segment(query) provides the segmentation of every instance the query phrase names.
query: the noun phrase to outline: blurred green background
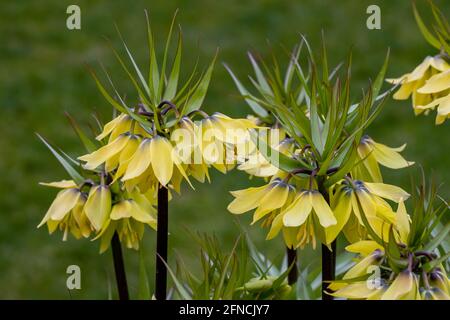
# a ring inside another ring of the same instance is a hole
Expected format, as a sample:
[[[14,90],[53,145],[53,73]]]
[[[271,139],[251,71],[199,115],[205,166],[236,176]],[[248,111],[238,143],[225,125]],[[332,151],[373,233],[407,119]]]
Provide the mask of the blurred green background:
[[[110,252],[98,255],[98,245],[87,240],[62,242],[59,234],[49,236],[44,228],[37,230],[36,226],[43,216],[55,195],[54,190],[39,186],[38,182],[68,178],[57,162],[33,133],[39,132],[73,156],[84,152],[62,113],[67,110],[82,122],[90,120],[92,112],[99,112],[107,120],[111,114],[111,107],[103,100],[85,66],[86,62],[98,69],[100,60],[113,75],[114,80],[121,93],[133,92],[107,44],[106,37],[119,47],[118,37],[114,27],[116,23],[140,62],[146,63],[145,7],[150,11],[154,31],[161,50],[174,10],[180,9],[179,19],[184,35],[184,69],[187,74],[198,55],[205,64],[214,54],[216,47],[220,47],[220,62],[226,61],[241,79],[252,71],[245,54],[247,50],[267,53],[267,39],[280,52],[280,44],[290,48],[298,42],[300,33],[305,34],[314,46],[318,47],[321,30],[325,32],[330,57],[333,64],[340,62],[353,46],[353,90],[356,98],[370,78],[374,78],[382,63],[387,49],[392,48],[388,76],[393,77],[411,71],[427,54],[434,54],[434,50],[424,41],[416,26],[409,1],[338,1],[246,0],[210,1],[206,0],[162,1],[2,1],[0,5],[0,102],[2,124],[0,128],[0,219],[0,298],[82,299],[108,298],[108,285],[115,296]],[[235,221],[248,226],[251,214],[245,215],[236,220],[225,209],[231,198],[228,191],[259,183],[256,179],[249,181],[245,173],[234,171],[226,175],[214,172],[212,184],[197,185],[195,191],[185,188],[181,197],[176,197],[170,204],[170,253],[178,252],[195,270],[198,249],[184,229],[215,233],[226,248],[230,248],[239,231]],[[434,127],[434,116],[414,117],[409,101],[389,101],[381,115],[371,127],[370,134],[376,140],[392,146],[408,143],[404,156],[423,165],[428,174],[433,170],[442,182],[450,182],[449,123]],[[234,85],[222,66],[218,62],[204,107],[206,111],[219,111],[234,116],[245,116],[250,110],[237,96]],[[281,239],[264,243],[264,232],[254,226],[250,230],[260,248],[279,262],[283,251]],[[82,272],[82,290],[69,292],[66,288],[66,267],[72,264],[80,265]],[[132,297],[137,293],[138,253],[126,251],[126,260]],[[367,30],[366,25],[366,7],[371,4],[380,5],[382,12],[382,30]],[[66,28],[66,9],[71,3],[81,6],[82,30],[71,31]],[[408,188],[410,177],[417,174],[416,168],[398,171],[385,170],[386,180]],[[148,267],[153,283],[154,233],[150,231],[145,238]],[[446,15],[450,15],[450,2],[437,1]],[[440,191],[448,199],[450,189],[446,183]],[[300,260],[315,254],[309,252],[300,256]]]

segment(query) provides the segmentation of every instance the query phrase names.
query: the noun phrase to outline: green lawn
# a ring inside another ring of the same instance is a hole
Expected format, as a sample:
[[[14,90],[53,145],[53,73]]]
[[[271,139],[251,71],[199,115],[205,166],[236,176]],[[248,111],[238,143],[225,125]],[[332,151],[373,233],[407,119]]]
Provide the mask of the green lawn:
[[[51,298],[64,299],[77,298],[108,298],[108,282],[115,294],[110,253],[98,255],[98,245],[87,240],[62,242],[59,235],[49,236],[45,229],[35,229],[55,195],[53,191],[38,185],[38,181],[50,181],[68,178],[57,162],[33,134],[37,131],[71,154],[76,155],[83,151],[63,115],[67,110],[81,121],[88,121],[92,112],[98,112],[107,120],[112,108],[103,100],[85,66],[86,62],[98,69],[100,60],[113,75],[116,84],[124,94],[132,91],[108,47],[105,36],[118,46],[118,37],[114,27],[115,22],[141,62],[145,64],[146,44],[144,9],[149,9],[156,38],[162,46],[173,13],[178,8],[184,36],[184,67],[189,71],[198,55],[203,62],[212,57],[216,47],[220,47],[219,62],[227,62],[242,79],[252,71],[246,57],[247,49],[267,54],[267,38],[279,52],[281,43],[289,48],[298,42],[300,33],[304,33],[315,47],[319,45],[321,30],[325,33],[332,64],[339,63],[353,46],[353,89],[355,100],[370,78],[375,76],[383,61],[387,48],[391,47],[391,58],[388,76],[397,76],[413,69],[426,55],[435,53],[422,38],[415,23],[409,1],[368,0],[360,1],[304,0],[300,1],[238,0],[219,1],[205,0],[163,1],[77,1],[82,10],[82,30],[70,31],[65,28],[66,7],[74,1],[3,1],[0,5],[0,103],[2,124],[0,128],[0,216],[0,298]],[[227,191],[259,183],[255,180],[249,181],[245,174],[235,171],[225,176],[214,172],[212,184],[196,185],[196,191],[186,189],[170,203],[171,224],[170,229],[171,252],[178,251],[194,269],[198,251],[184,229],[215,233],[227,248],[238,233],[235,221],[248,226],[250,214],[236,220],[225,209],[231,198]],[[374,139],[392,146],[409,143],[404,156],[422,165],[427,172],[434,171],[441,182],[450,182],[449,123],[434,127],[434,116],[414,117],[409,101],[389,101],[381,115],[371,128],[370,133]],[[250,110],[237,96],[234,85],[222,65],[218,62],[205,104],[205,111],[218,111],[235,116],[245,116]],[[66,268],[71,263],[82,267],[82,290],[69,293],[65,286]],[[382,30],[371,31],[366,28],[366,9],[369,4],[378,4],[382,10]],[[418,173],[414,168],[396,172],[386,170],[386,180],[408,188],[410,177]],[[264,242],[262,230],[252,227],[258,245],[274,257],[279,257],[281,241]],[[131,291],[137,292],[138,253],[126,252]],[[146,237],[149,271],[153,270],[154,233],[150,231]],[[445,13],[450,15],[450,2],[438,1]],[[446,183],[441,191],[448,199],[450,188]]]

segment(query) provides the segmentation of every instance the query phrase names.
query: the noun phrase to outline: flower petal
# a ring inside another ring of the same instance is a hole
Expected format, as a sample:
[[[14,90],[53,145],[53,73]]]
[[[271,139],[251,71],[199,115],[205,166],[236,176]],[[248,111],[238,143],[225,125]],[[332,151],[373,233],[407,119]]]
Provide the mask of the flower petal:
[[[85,209],[86,215],[90,221],[92,225],[96,230],[100,230],[103,226],[109,215],[111,211],[111,193],[108,187],[104,185],[100,185],[94,187],[90,190],[88,198],[86,202]]]
[[[166,186],[172,177],[173,171],[172,145],[166,138],[157,136],[152,139],[150,144],[151,164],[155,175],[161,185]]]
[[[414,284],[414,279],[411,271],[405,270],[399,274],[383,295],[382,294],[381,300],[398,300],[408,293],[413,290]]]
[[[384,166],[389,168],[396,169],[407,167],[415,163],[414,162],[410,162],[404,159],[398,152],[399,150],[403,150],[404,146],[397,148],[391,148],[385,145],[379,143],[373,142],[373,154],[377,161]]]
[[[287,227],[296,227],[302,225],[306,220],[310,214],[312,210],[312,204],[309,199],[307,192],[302,192],[293,202],[283,213],[283,224]]]
[[[235,214],[241,214],[256,208],[259,204],[262,198],[267,191],[266,190],[269,186],[265,185],[260,187],[254,187],[246,189],[235,191],[231,191],[231,193],[235,198],[228,206],[228,211]]]
[[[330,244],[333,240],[334,241],[343,228],[347,222],[350,216],[351,212],[351,195],[343,193],[337,198],[337,206],[333,209],[334,215],[337,221],[337,223],[325,229],[326,244]]]
[[[44,182],[40,182],[39,184],[45,186],[58,188],[62,189],[75,188],[77,187],[76,183],[72,180],[61,180],[61,181],[45,183]]]
[[[124,181],[132,179],[141,175],[150,165],[151,161],[150,151],[151,139],[144,139],[141,143],[128,165],[126,172],[122,179]]]
[[[281,182],[272,183],[268,191],[261,200],[257,210],[255,212],[252,223],[254,223],[263,217],[270,212],[277,209],[281,208],[285,204],[289,194],[290,189],[288,185]]]
[[[337,223],[337,221],[332,210],[331,209],[329,205],[318,191],[314,191],[309,194],[309,195],[314,211],[318,218],[321,225],[326,228]]]
[[[399,201],[408,199],[410,195],[405,191],[401,188],[396,186],[382,183],[373,183],[365,182],[365,185],[370,192],[376,195],[386,199],[391,200],[398,203]]]
[[[384,251],[384,248],[375,241],[371,240],[362,240],[357,242],[356,242],[345,247],[345,250],[349,252],[357,253],[365,257],[371,254],[376,250]]]
[[[129,135],[120,135],[119,137],[110,143],[91,153],[77,158],[87,163],[83,166],[89,170],[93,170],[106,161],[111,158],[118,154],[126,145],[130,137]]]
[[[66,189],[59,192],[51,205],[43,219],[38,226],[38,228],[44,224],[49,220],[59,221],[63,219],[66,215],[68,213],[74,208],[77,203],[79,199],[81,194],[78,189]]]
[[[417,90],[419,93],[426,94],[437,93],[446,90],[450,88],[450,71],[446,71],[448,72],[443,72],[435,75],[430,78],[426,81],[425,85],[420,88]]]

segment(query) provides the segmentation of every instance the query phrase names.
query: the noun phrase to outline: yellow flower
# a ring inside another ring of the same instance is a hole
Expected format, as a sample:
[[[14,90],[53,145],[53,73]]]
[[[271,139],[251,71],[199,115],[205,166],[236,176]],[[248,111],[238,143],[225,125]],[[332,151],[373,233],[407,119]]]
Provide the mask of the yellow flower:
[[[128,133],[122,133],[117,138],[106,145],[91,153],[83,156],[78,157],[78,159],[87,162],[84,166],[87,170],[93,170],[105,162],[105,171],[110,172],[115,169],[121,164],[126,163],[134,152],[139,144],[140,138],[139,136]]]
[[[321,194],[316,190],[306,190],[299,185],[295,187],[284,180],[286,174],[277,174],[270,180],[269,184],[237,191],[230,192],[235,198],[228,207],[229,211],[235,214],[239,214],[256,209],[253,218],[252,224],[264,218],[262,225],[264,227],[271,227],[266,238],[268,240],[275,238],[282,230],[286,245],[291,248],[303,246],[311,242],[315,248],[316,241],[315,237],[317,232],[316,230],[317,226],[328,227],[336,222],[333,212]],[[296,187],[302,190],[296,194]]]
[[[398,274],[398,275],[381,297],[381,300],[415,300],[420,299],[418,280],[417,276],[413,272],[409,270],[405,270]]]
[[[422,300],[450,300],[450,283],[448,278],[443,268],[441,267],[434,270],[428,275],[426,280],[430,281],[429,282],[429,288],[422,291],[421,296]]]
[[[231,194],[236,198],[228,205],[228,210],[232,213],[237,214],[241,214],[251,210],[256,209],[253,218],[253,223],[254,223],[272,212],[283,207],[289,202],[288,199],[294,195],[294,188],[290,185],[278,178],[276,178],[268,184],[260,187],[254,187],[242,190],[235,191],[231,191]]]
[[[127,182],[133,186],[142,183],[146,184],[148,189],[151,185],[159,182],[161,185],[166,186],[172,178],[174,173],[174,164],[180,175],[181,174],[186,180],[189,180],[182,165],[180,160],[173,151],[172,145],[167,138],[159,136],[154,136],[156,137],[143,139],[133,156],[128,160],[126,170],[121,170],[120,175],[124,171],[122,181]],[[116,174],[116,180],[118,177]]]
[[[95,138],[98,140],[102,140],[109,135],[108,141],[111,142],[115,140],[119,135],[130,132],[131,128],[135,133],[145,137],[148,136],[147,131],[141,127],[139,123],[132,119],[129,115],[125,114],[121,114],[106,124],[104,125],[102,133]]]
[[[98,231],[102,229],[111,211],[111,193],[109,187],[105,185],[99,185],[97,186],[93,186],[90,190],[89,195],[84,208],[86,215],[94,228]]]
[[[397,222],[396,216],[389,204],[383,199],[387,199],[398,203],[408,198],[409,194],[402,189],[396,186],[380,183],[374,183],[364,182],[357,180],[351,181],[345,180],[341,184],[336,186],[336,190],[331,197],[332,206],[337,222],[335,225],[328,227],[325,231],[326,239],[326,243],[331,243],[342,230],[350,242],[355,242],[365,238],[364,225],[362,214],[363,213],[372,228],[380,238],[388,240],[389,234],[389,227]]]
[[[253,150],[245,161],[242,162],[238,167],[238,169],[244,171],[253,176],[262,177],[269,177],[273,176],[279,172],[278,168],[270,163],[256,147],[252,142],[249,143],[253,144],[249,147],[249,150]],[[274,146],[272,143],[271,147],[281,153],[288,155],[292,150],[293,144],[293,140],[288,138],[284,138],[278,142]],[[274,128],[269,131],[273,132]]]
[[[429,94],[436,98],[427,105],[419,106],[418,109],[423,110],[427,110],[437,108],[436,124],[438,125],[443,123],[450,115],[450,70],[435,75],[426,81],[426,84],[418,90],[419,93],[424,94]]]
[[[225,173],[233,168],[237,160],[236,149],[236,145],[247,146],[250,140],[250,136],[249,129],[258,127],[253,122],[247,119],[234,119],[219,113],[215,113],[208,117],[204,118],[196,128],[196,146],[197,150],[202,157],[201,161],[208,165],[211,165],[221,172]],[[197,158],[194,163],[198,164],[199,162]]]
[[[413,107],[416,114],[419,114],[423,112],[427,113],[432,109],[437,108],[436,124],[442,124],[450,115],[450,65],[439,55],[434,57],[427,57],[422,64],[417,67],[412,73],[403,76],[397,79],[387,80],[394,84],[401,83],[401,86],[394,96],[395,99],[401,100],[408,99],[412,92],[413,100]]]
[[[63,189],[58,194],[38,227],[47,224],[50,234],[58,228],[65,233],[62,240],[66,240],[69,232],[78,240],[81,236],[88,238],[94,230],[97,234],[94,240],[101,238],[100,251],[104,252],[108,248],[113,234],[117,231],[120,239],[127,247],[137,249],[144,232],[144,224],[156,230],[156,189],[150,189],[143,194],[137,187],[131,193],[124,190],[112,194],[110,187],[102,184],[91,186],[88,195],[80,190],[73,180],[63,180],[58,182],[40,183],[43,185]],[[112,198],[121,200],[113,202]],[[79,188],[85,188],[89,183]]]
[[[372,299],[380,295],[386,288],[385,282],[381,279],[380,283],[376,287],[372,286],[365,280],[355,280],[368,275],[368,270],[370,270],[374,267],[377,267],[381,264],[384,257],[384,251],[377,248],[373,251],[362,258],[344,274],[341,282],[332,282],[327,288],[335,292],[330,293],[334,296],[350,299]],[[368,241],[366,245],[372,246]],[[344,281],[348,279],[348,282]]]
[[[412,95],[413,108],[416,114],[420,114],[424,110],[419,107],[427,105],[434,100],[433,95],[426,93],[421,93],[419,89],[423,87],[428,79],[435,75],[450,69],[450,65],[439,55],[434,57],[427,56],[425,60],[410,73],[404,75],[396,79],[387,79],[387,81],[393,84],[401,84],[400,89],[393,95],[394,99],[401,100],[406,100]]]
[[[397,272],[390,271],[389,256],[385,256],[383,247],[375,241],[369,240],[363,240],[350,245],[344,248],[348,251],[360,254],[355,265],[346,272],[341,281],[331,283],[328,289],[335,292],[330,293],[337,297],[352,299],[393,300],[450,300],[450,283],[442,265],[430,270],[423,270],[422,252],[407,252],[402,254],[409,257],[406,269]],[[408,239],[410,227],[409,217],[402,201],[397,211],[398,223],[396,227],[398,239],[392,239],[397,243],[401,243],[402,250],[407,250]],[[378,274],[373,274],[374,270],[378,270]],[[359,278],[368,278],[363,281]],[[369,275],[372,275],[370,280]]]
[[[334,296],[349,299],[385,300],[421,300],[419,289],[419,277],[413,272],[407,269],[401,272],[392,280],[387,280],[383,278],[378,278],[371,280],[358,281],[352,280],[359,277],[363,277],[372,273],[370,267],[376,266],[380,265],[382,255],[378,249],[374,253],[363,259],[358,263],[344,275],[342,282],[338,282],[332,283],[329,287],[330,290],[337,290],[331,294]]]
[[[156,209],[152,206],[150,201],[144,196],[138,193],[133,193],[129,199],[122,200],[113,205],[111,212],[101,231],[94,240],[100,238],[100,252],[102,253],[108,249],[112,238],[115,232],[118,233],[120,241],[125,244],[128,248],[139,249],[139,244],[143,237],[145,224],[156,230],[157,225],[156,216]]]
[[[63,180],[58,182],[44,183],[40,183],[42,185],[64,189],[59,192],[42,220],[38,226],[38,228],[47,223],[48,229],[50,234],[59,228],[63,233],[63,240],[66,240],[68,233],[71,233],[75,238],[88,237],[93,229],[83,209],[86,201],[85,195],[80,191],[72,180]]]
[[[375,251],[377,250],[384,251],[384,249],[381,245],[376,242],[372,240],[362,240],[355,243],[351,244],[346,247],[345,248],[346,251],[359,254],[363,257],[369,256],[371,254]]]
[[[382,177],[378,163],[386,167],[394,169],[398,169],[410,166],[414,164],[414,162],[407,161],[399,154],[406,148],[406,144],[403,145],[397,148],[392,148],[376,142],[371,138],[365,135],[361,140],[357,150],[358,151],[358,155],[362,162],[352,170],[352,176],[358,179],[369,180],[369,179],[374,182],[382,182]]]
[[[284,226],[289,227],[297,227],[303,224],[313,211],[318,218],[321,225],[325,228],[337,223],[333,213],[328,204],[320,193],[316,190],[304,190],[299,193],[294,200],[291,205],[282,212]]]

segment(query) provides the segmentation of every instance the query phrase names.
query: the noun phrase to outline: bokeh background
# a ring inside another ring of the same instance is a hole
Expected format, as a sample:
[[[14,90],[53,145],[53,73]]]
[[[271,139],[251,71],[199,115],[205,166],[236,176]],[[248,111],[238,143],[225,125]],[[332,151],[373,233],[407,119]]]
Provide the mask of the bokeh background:
[[[87,240],[62,242],[59,233],[49,237],[44,227],[37,231],[36,227],[55,195],[55,191],[38,185],[38,181],[52,181],[68,178],[55,159],[33,133],[39,132],[71,155],[79,155],[83,150],[63,114],[67,110],[81,122],[89,121],[93,112],[98,112],[106,121],[111,115],[111,108],[102,98],[85,66],[89,64],[98,69],[100,60],[113,75],[114,80],[121,93],[133,92],[107,44],[106,37],[119,47],[118,37],[114,27],[116,23],[140,62],[146,65],[146,42],[144,9],[149,9],[155,34],[161,50],[174,11],[179,8],[179,22],[182,26],[184,38],[184,71],[189,71],[198,55],[205,64],[220,46],[219,62],[227,62],[242,79],[252,71],[245,54],[248,49],[267,55],[267,39],[280,52],[281,44],[289,48],[298,42],[300,33],[305,34],[314,47],[318,48],[321,31],[325,33],[331,61],[334,65],[345,59],[346,54],[353,48],[353,92],[356,99],[369,78],[374,78],[383,61],[387,48],[392,48],[388,77],[398,76],[413,69],[427,55],[436,53],[422,38],[414,21],[410,1],[257,0],[109,1],[36,0],[32,1],[2,1],[0,5],[0,115],[2,124],[0,130],[0,298],[47,299],[106,299],[111,292],[115,295],[110,252],[98,255],[98,245]],[[171,225],[170,232],[171,254],[176,251],[195,272],[199,251],[185,230],[215,233],[225,248],[230,248],[239,231],[237,223],[248,225],[251,214],[234,219],[225,209],[231,198],[228,191],[260,182],[256,180],[249,181],[245,173],[234,171],[226,175],[213,172],[211,184],[196,184],[196,190],[184,189],[182,197],[176,197],[170,204]],[[449,123],[434,127],[434,116],[414,117],[409,101],[389,101],[381,115],[369,130],[375,140],[394,146],[408,143],[404,156],[422,165],[428,173],[434,172],[443,184],[441,192],[447,199],[450,193],[449,150]],[[250,110],[237,95],[234,85],[222,65],[218,62],[204,107],[207,112],[215,110],[234,116],[245,116]],[[253,226],[250,230],[259,248],[279,262],[283,252],[281,239],[264,243],[263,231]],[[71,264],[80,265],[82,272],[82,290],[69,292],[66,287],[66,267]],[[417,168],[398,171],[385,170],[386,181],[408,188],[410,178],[417,175]],[[82,29],[77,31],[66,30],[66,7],[71,4],[79,4],[82,15]],[[126,260],[132,296],[137,293],[138,253],[126,250]],[[382,11],[382,30],[367,30],[366,25],[366,7],[371,4],[378,4]],[[150,276],[153,272],[154,233],[149,231],[146,236],[146,257]],[[450,16],[450,2],[437,1],[446,15]],[[300,255],[300,260],[319,254],[310,250]]]

